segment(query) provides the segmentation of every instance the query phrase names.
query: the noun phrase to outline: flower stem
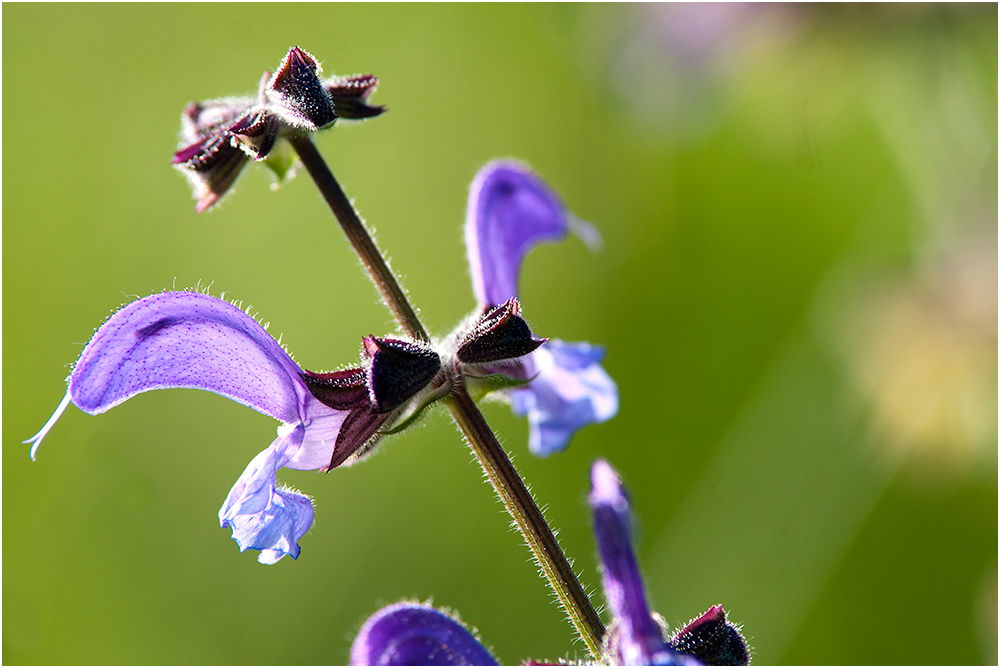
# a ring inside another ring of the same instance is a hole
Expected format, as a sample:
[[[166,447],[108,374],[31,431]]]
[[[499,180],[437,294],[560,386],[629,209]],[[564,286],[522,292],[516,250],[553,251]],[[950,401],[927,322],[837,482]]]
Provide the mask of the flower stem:
[[[308,135],[291,135],[289,140],[330,207],[364,266],[400,326],[412,338],[426,342],[431,340],[408,300],[404,292],[376,245],[372,237]]]
[[[541,512],[509,458],[464,386],[459,386],[444,401],[495,489],[526,540],[538,564],[578,633],[592,655],[598,658],[605,628]]]
[[[491,483],[524,537],[542,571],[580,637],[594,657],[598,657],[605,628],[536,503],[480,411],[463,386],[459,385],[444,401]],[[310,138],[304,135],[289,137],[290,142],[323,195],[376,286],[401,327],[412,337],[424,341],[429,341],[429,336],[370,235]]]

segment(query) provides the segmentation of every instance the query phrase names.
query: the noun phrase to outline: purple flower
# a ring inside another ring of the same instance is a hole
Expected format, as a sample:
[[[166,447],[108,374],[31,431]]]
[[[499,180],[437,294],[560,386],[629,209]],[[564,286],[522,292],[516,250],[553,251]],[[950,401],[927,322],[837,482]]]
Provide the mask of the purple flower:
[[[497,161],[488,164],[477,174],[470,191],[465,230],[466,242],[475,295],[485,310],[516,297],[521,264],[528,251],[541,242],[563,240],[572,229],[589,242],[600,242],[596,231],[567,212],[562,202],[539,177],[523,166],[509,161]],[[544,456],[565,449],[574,432],[590,423],[607,421],[618,411],[617,386],[600,365],[604,355],[603,348],[586,343],[569,343],[550,339],[546,344],[520,360],[521,370],[508,374],[530,380],[529,384],[508,391],[514,412],[529,419],[530,428],[529,447],[534,454]]]
[[[321,375],[301,369],[284,350],[251,316],[224,300],[195,292],[169,292],[140,299],[122,308],[100,327],[83,351],[69,377],[67,392],[53,415],[30,441],[33,460],[42,441],[70,402],[91,415],[102,413],[143,391],[171,388],[191,388],[212,391],[281,421],[275,441],[251,461],[230,492],[218,515],[222,527],[230,527],[241,550],[261,550],[259,561],[271,565],[286,555],[299,556],[298,541],[313,523],[313,507],[307,496],[275,484],[278,468],[325,471],[360,458],[372,446],[381,426],[392,421],[437,378],[436,354],[412,343],[371,337],[366,340],[365,366]],[[396,385],[383,392],[385,376],[407,380],[404,397]]]
[[[665,635],[664,627],[648,606],[641,577],[632,547],[630,506],[617,475],[607,462],[599,459],[592,468],[592,490],[589,497],[602,567],[604,591],[613,619],[605,639],[600,664],[608,665],[748,665],[750,658],[748,647],[738,627],[728,621],[722,606],[713,606],[704,614],[690,622],[668,639]],[[426,605],[403,602],[382,608],[365,623],[352,646],[352,665],[493,665],[497,662],[476,638],[454,619]]]
[[[230,97],[189,104],[182,115],[182,146],[174,155],[172,163],[188,177],[197,200],[196,211],[201,212],[215,204],[228,192],[248,160],[263,161],[274,170],[280,181],[289,171],[295,159],[282,150],[275,150],[280,139],[289,133],[313,132],[331,125],[339,118],[352,119],[370,118],[382,113],[385,108],[368,104],[367,99],[374,91],[379,80],[370,74],[320,80],[321,67],[313,56],[299,47],[291,47],[273,77],[265,71],[256,97]]]
[[[496,660],[475,637],[456,619],[428,605],[404,602],[385,607],[367,620],[359,632],[351,648],[351,665],[359,666],[414,665],[467,666],[498,665]]]
[[[595,533],[602,565],[602,578],[605,596],[614,619],[605,642],[608,658],[612,663],[622,665],[742,665],[750,663],[749,649],[738,627],[727,620],[725,611],[719,606],[714,606],[707,612],[681,629],[669,639],[664,638],[664,629],[649,608],[644,591],[644,586],[632,546],[631,531],[632,517],[629,503],[617,474],[606,461],[598,460],[592,468],[592,490],[588,498],[593,513]]]

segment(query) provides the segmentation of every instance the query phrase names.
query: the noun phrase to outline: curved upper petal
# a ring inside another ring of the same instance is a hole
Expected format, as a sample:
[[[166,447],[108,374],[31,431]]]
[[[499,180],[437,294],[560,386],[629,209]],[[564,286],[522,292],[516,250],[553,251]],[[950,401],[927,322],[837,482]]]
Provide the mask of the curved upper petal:
[[[592,466],[592,490],[588,498],[593,514],[595,533],[602,565],[602,575],[605,597],[617,623],[617,659],[624,665],[698,665],[695,661],[672,650],[663,637],[663,631],[652,616],[645,597],[643,583],[631,542],[631,510],[617,474],[606,461],[599,460]]]
[[[301,369],[273,338],[250,315],[222,299],[194,292],[167,292],[146,297],[126,305],[101,326],[84,349],[69,378],[69,388],[73,403],[89,414],[102,413],[141,392],[169,388],[190,388],[206,390],[226,397],[287,423],[300,421],[302,404],[309,393],[300,377]]]
[[[193,292],[168,292],[140,299],[122,308],[100,327],[83,351],[68,380],[68,391],[56,411],[30,442],[32,460],[42,440],[71,401],[89,414],[99,414],[144,391],[169,388],[196,388],[217,393],[291,425],[299,425],[301,434],[280,465],[296,470],[315,470],[328,467],[347,411],[332,409],[314,398],[300,376],[300,368],[283,349],[251,316],[221,299]]]
[[[428,605],[409,603],[400,603],[384,607],[367,620],[359,632],[351,648],[351,666],[418,665],[465,666],[498,665],[496,660],[463,625],[446,614]]]
[[[618,391],[615,383],[600,364],[605,354],[603,347],[584,342],[570,343],[552,339],[523,360],[528,377],[534,376],[528,385],[511,391],[512,408],[518,416],[528,415],[530,427],[529,448],[535,455],[544,456],[565,449],[574,433],[588,424],[605,421],[615,416],[618,410]]]
[[[562,240],[569,230],[569,220],[562,201],[540,178],[523,165],[508,161],[494,161],[482,168],[476,176],[470,190],[465,227],[465,238],[475,294],[480,303],[496,306],[517,295],[518,279],[521,263],[525,255],[539,242]]]

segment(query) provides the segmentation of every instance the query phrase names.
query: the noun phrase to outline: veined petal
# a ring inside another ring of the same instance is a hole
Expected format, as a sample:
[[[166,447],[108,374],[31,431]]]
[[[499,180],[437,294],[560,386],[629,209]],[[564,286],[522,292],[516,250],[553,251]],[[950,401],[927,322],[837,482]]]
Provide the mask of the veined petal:
[[[303,495],[289,489],[276,488],[276,471],[288,463],[292,454],[299,450],[305,430],[301,425],[283,425],[279,430],[279,436],[271,445],[252,460],[231,490],[219,513],[220,526],[232,528],[234,540],[238,543],[241,552],[250,549],[260,550],[259,562],[272,565],[287,554],[296,559],[300,551],[298,541],[312,525],[314,513],[311,501]]]
[[[308,429],[302,440],[313,450],[323,448],[330,431],[338,430],[344,416],[314,400],[300,377],[301,369],[271,336],[251,316],[220,298],[193,292],[168,292],[140,299],[119,310],[99,328],[85,348],[68,379],[67,397],[41,431],[33,439],[32,454],[67,404],[67,399],[91,415],[102,413],[143,391],[171,388],[192,388],[215,392],[288,424],[300,423]],[[318,452],[292,453],[292,466],[321,456]],[[333,450],[334,435],[325,454],[328,462]]]
[[[302,440],[303,428],[299,425],[283,425],[279,429],[279,435],[269,447],[257,455],[247,466],[233,487],[219,512],[220,524],[225,527],[227,522],[237,516],[257,513],[270,506],[276,483],[276,471],[289,461],[289,454],[297,449]]]
[[[542,180],[523,165],[507,161],[496,161],[488,164],[476,175],[470,190],[465,227],[465,238],[475,294],[480,303],[496,306],[517,295],[518,279],[521,263],[525,255],[539,242],[563,240],[569,228],[569,221],[561,200]]]
[[[301,369],[255,319],[222,299],[194,292],[168,292],[150,296],[128,304],[102,325],[85,348],[70,376],[69,385],[74,405],[91,414],[102,413],[139,393],[155,389],[188,388],[207,390],[227,397],[286,423],[300,422],[300,407],[308,392],[299,376]]]
[[[617,623],[615,648],[620,656],[616,657],[624,665],[685,665],[690,659],[674,652],[665,642],[662,629],[653,618],[646,601],[642,580],[632,547],[631,536],[631,514],[628,500],[623,491],[617,474],[607,462],[599,459],[592,468],[592,491],[588,498],[593,513],[595,532],[602,565],[602,575],[605,597]]]
[[[408,603],[400,603],[385,607],[367,620],[353,643],[351,651],[351,665],[360,666],[413,665],[465,666],[498,665],[496,660],[462,624],[446,614],[427,605]]]
[[[544,456],[565,449],[574,433],[588,424],[605,421],[615,416],[618,410],[618,391],[615,383],[600,364],[605,354],[604,348],[584,342],[569,343],[558,340],[551,340],[522,360],[528,378],[535,376],[528,385],[511,391],[512,408],[518,416],[527,415],[530,425],[529,448],[535,455]]]

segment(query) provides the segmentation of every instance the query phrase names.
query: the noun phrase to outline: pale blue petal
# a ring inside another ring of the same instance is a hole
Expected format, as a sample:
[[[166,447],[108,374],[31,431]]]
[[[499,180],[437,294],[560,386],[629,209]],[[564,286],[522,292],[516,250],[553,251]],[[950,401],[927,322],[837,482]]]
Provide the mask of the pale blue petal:
[[[584,343],[569,343],[558,340],[550,340],[523,361],[528,377],[535,376],[528,386],[511,391],[512,409],[519,416],[528,416],[530,428],[529,448],[536,455],[545,456],[565,449],[574,433],[585,425],[605,421],[615,416],[618,410],[618,397],[617,386],[600,364],[605,354],[603,347]]]
[[[300,425],[286,425],[279,430],[279,436],[269,447],[254,458],[237,481],[219,512],[220,526],[233,528],[233,537],[242,551],[249,549],[261,550],[259,561],[266,564],[274,563],[287,554],[296,559],[300,551],[298,541],[312,525],[314,513],[311,501],[306,497],[292,490],[276,488],[276,471],[287,464],[291,454],[299,450],[305,429]]]

